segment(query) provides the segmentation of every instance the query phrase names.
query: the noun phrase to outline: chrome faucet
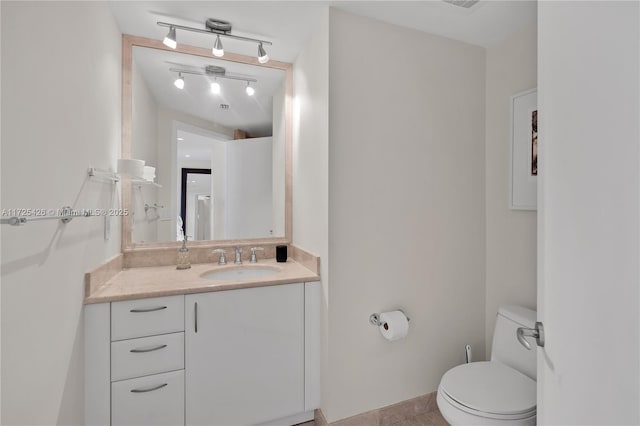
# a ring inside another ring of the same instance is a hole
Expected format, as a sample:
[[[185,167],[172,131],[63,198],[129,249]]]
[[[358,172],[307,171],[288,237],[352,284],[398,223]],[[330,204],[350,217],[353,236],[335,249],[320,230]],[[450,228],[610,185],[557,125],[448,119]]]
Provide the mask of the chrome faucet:
[[[256,251],[262,251],[265,249],[261,247],[253,247],[249,250],[251,250],[250,263],[257,263],[257,260]]]
[[[215,254],[220,254],[218,261],[218,265],[226,265],[226,254],[224,249],[216,249],[211,252]]]
[[[237,264],[242,264],[242,254],[243,250],[242,247],[238,247],[235,247],[235,259],[234,263]]]

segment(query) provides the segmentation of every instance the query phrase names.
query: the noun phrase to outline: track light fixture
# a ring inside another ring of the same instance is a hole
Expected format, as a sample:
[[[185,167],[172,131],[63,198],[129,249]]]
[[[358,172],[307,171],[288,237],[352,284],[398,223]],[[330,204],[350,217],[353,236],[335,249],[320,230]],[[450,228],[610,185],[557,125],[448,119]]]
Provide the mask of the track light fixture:
[[[206,20],[204,29],[190,27],[163,22],[157,22],[158,26],[169,27],[170,29],[168,34],[164,39],[163,43],[174,50],[177,46],[176,39],[176,29],[207,34],[216,35],[212,50],[212,54],[217,57],[221,57],[225,54],[222,44],[221,37],[225,37],[237,40],[257,43],[258,47],[258,52],[257,59],[262,64],[269,62],[269,57],[266,52],[263,45],[272,45],[271,41],[262,40],[246,37],[238,36],[231,34],[232,25],[228,22],[216,19],[210,18]]]
[[[178,73],[178,77],[174,82],[175,86],[180,89],[184,88],[184,81],[183,74],[198,75],[206,77],[213,80],[210,84],[210,89],[213,94],[221,94],[221,86],[218,79],[226,79],[243,81],[248,85],[244,88],[248,96],[253,96],[255,93],[255,88],[250,86],[251,83],[257,83],[257,79],[251,76],[237,74],[227,73],[224,67],[209,65],[203,68],[170,68],[168,71]]]
[[[254,88],[250,86],[250,82],[247,82],[246,91],[247,95],[249,96],[253,96],[255,94],[255,90]]]
[[[263,64],[268,62],[269,61],[269,57],[264,48],[262,43],[261,42],[258,46],[258,59],[259,63]]]
[[[171,26],[169,31],[167,35],[165,37],[163,41],[163,44],[172,49],[175,49],[177,46],[176,32],[175,27]]]
[[[217,78],[215,81],[211,83],[210,87],[213,94],[220,94],[221,92],[221,85],[217,82]]]
[[[213,55],[217,57],[221,57],[224,55],[224,51],[222,43],[219,35],[217,35],[212,50]]]
[[[181,73],[180,72],[178,77],[174,82],[175,87],[181,90],[184,88],[185,83]]]

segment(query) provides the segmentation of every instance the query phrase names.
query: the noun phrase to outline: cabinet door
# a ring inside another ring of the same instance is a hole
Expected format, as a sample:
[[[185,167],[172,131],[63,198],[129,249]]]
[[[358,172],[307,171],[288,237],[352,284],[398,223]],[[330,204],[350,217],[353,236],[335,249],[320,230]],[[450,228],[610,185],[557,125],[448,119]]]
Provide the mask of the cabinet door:
[[[284,417],[304,411],[304,289],[303,284],[282,285],[188,295],[185,300],[186,330],[185,360],[186,424],[191,425],[250,425]]]

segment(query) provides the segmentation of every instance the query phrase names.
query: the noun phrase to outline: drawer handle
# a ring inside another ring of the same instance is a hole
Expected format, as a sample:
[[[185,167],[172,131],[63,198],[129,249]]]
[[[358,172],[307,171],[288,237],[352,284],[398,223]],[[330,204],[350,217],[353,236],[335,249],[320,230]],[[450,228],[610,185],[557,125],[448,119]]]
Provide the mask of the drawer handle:
[[[145,349],[133,349],[129,351],[132,353],[143,353],[150,352],[162,349],[168,346],[166,344],[162,344],[157,346]]]
[[[163,310],[167,308],[167,306],[159,306],[161,307],[147,308],[131,309],[130,312],[133,313],[143,313],[156,311]]]
[[[165,383],[163,384],[161,384],[154,387],[149,388],[137,389],[132,389],[131,392],[134,393],[144,393],[154,391],[162,388],[167,386],[169,384]]]

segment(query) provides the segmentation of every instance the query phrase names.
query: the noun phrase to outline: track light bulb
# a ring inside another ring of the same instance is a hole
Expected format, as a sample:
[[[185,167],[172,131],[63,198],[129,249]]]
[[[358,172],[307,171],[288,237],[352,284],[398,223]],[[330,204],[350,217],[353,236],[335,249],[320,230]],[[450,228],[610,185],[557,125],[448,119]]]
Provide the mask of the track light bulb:
[[[248,96],[253,96],[255,93],[255,89],[252,87],[251,87],[249,82],[247,82],[246,92]]]
[[[221,90],[221,88],[220,84],[216,81],[215,81],[211,83],[210,87],[213,94],[220,94]]]
[[[269,61],[269,57],[264,48],[263,47],[262,43],[261,42],[258,46],[258,59],[259,63],[263,64],[268,62]]]
[[[163,41],[163,44],[172,49],[176,49],[177,45],[176,32],[175,27],[170,27],[170,29],[168,33],[165,37]]]
[[[221,57],[224,55],[224,51],[222,43],[218,34],[217,36],[213,46],[212,51],[213,55],[217,57]]]
[[[179,76],[174,82],[175,87],[181,90],[184,88],[185,82],[180,72],[179,75]]]

